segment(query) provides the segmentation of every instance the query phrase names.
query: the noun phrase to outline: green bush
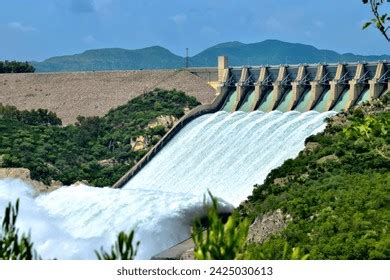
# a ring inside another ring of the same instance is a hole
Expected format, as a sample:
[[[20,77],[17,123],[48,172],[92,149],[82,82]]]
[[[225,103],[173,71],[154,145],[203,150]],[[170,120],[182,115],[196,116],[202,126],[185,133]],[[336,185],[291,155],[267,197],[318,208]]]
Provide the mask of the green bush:
[[[16,121],[26,124],[31,125],[61,125],[62,123],[61,119],[58,118],[56,114],[45,109],[41,109],[28,111],[26,110],[20,111],[14,106],[4,105],[0,102],[0,119]]]
[[[105,252],[102,247],[100,252],[96,251],[95,250],[96,255],[99,260],[132,260],[135,258],[140,242],[137,242],[135,246],[133,244],[134,235],[134,231],[130,231],[128,235],[124,232],[120,232],[117,239],[116,243],[112,246],[111,251],[110,253]]]
[[[29,236],[23,235],[25,234],[20,235],[16,226],[15,227],[19,209],[19,200],[17,200],[14,207],[10,202],[5,210],[5,212],[2,223],[2,229],[0,233],[0,260],[29,260],[36,259],[37,255],[33,248],[33,244],[31,241]]]
[[[252,243],[248,244],[245,253],[245,259],[256,260],[306,260],[309,258],[309,254],[304,254],[300,248],[298,247],[295,248],[288,245],[288,243],[282,240],[278,240],[278,242],[273,242],[271,246],[261,246],[260,244],[256,244]]]
[[[0,61],[0,73],[31,73],[35,72],[35,69],[30,63],[26,62],[10,61],[4,60],[6,61]]]
[[[257,260],[262,259],[304,260],[310,256],[307,254],[303,254],[299,247],[293,248],[289,246],[286,242],[282,243],[278,243],[278,246],[272,247],[266,247],[265,249],[257,244],[247,242],[250,223],[248,219],[242,219],[235,213],[228,217],[226,224],[218,214],[218,203],[216,198],[209,192],[212,204],[208,209],[206,220],[207,224],[206,230],[200,220],[196,220],[193,226],[192,237],[195,245],[194,254],[195,259],[200,260],[224,260],[247,259],[253,259]]]
[[[205,231],[199,219],[193,224],[192,238],[195,244],[194,253],[195,258],[199,260],[230,260],[242,258],[244,252],[249,225],[249,223],[246,219],[240,222],[236,217],[230,216],[225,224],[219,216],[218,211],[217,199],[215,198],[209,193],[212,203],[211,207],[208,210],[207,221],[208,219],[208,226]]]

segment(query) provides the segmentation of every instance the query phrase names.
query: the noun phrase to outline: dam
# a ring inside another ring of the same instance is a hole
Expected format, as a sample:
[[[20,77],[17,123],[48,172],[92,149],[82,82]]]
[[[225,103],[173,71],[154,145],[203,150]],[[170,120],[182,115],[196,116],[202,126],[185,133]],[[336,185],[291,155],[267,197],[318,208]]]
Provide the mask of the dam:
[[[206,80],[214,87],[219,94],[225,95],[225,100],[222,109],[229,112],[238,111],[250,112],[255,110],[267,112],[274,110],[285,112],[293,110],[301,112],[313,110],[323,112],[332,110],[337,112],[344,111],[354,106],[381,96],[389,88],[390,68],[390,63],[386,62],[343,63],[335,64],[303,64],[297,65],[228,67],[228,57],[221,56],[218,61],[218,68],[197,68],[188,70]]]
[[[196,108],[183,117],[155,146],[152,150],[112,187],[117,188],[122,188],[158,153],[164,148],[167,143],[189,123],[202,115],[223,111],[228,113],[237,112],[287,112],[294,111],[302,113],[312,111],[321,113],[345,111],[352,107],[379,97],[389,90],[390,80],[390,63],[384,62],[357,63],[347,64],[289,65],[249,67],[228,67],[228,57],[222,56],[218,58],[218,68],[201,68],[187,69],[192,73],[208,81],[209,85],[216,89],[217,96],[211,104],[203,105]]]
[[[226,58],[220,58],[220,66],[216,69],[188,69],[195,75],[209,82],[218,92],[213,103],[197,107],[182,118],[157,144],[148,154],[112,187],[96,188],[84,185],[64,187],[50,193],[37,195],[29,186],[15,180],[0,180],[0,207],[4,208],[7,202],[20,198],[21,204],[18,226],[24,232],[29,232],[39,254],[44,258],[75,259],[95,259],[94,253],[101,245],[108,251],[120,231],[135,230],[135,239],[142,242],[136,258],[148,259],[188,238],[193,219],[205,215],[204,196],[208,190],[219,199],[220,211],[230,211],[250,195],[255,184],[262,184],[271,170],[281,165],[285,160],[296,157],[304,148],[305,138],[325,130],[325,119],[356,104],[382,95],[388,88],[388,63],[337,65],[313,65],[228,68]]]

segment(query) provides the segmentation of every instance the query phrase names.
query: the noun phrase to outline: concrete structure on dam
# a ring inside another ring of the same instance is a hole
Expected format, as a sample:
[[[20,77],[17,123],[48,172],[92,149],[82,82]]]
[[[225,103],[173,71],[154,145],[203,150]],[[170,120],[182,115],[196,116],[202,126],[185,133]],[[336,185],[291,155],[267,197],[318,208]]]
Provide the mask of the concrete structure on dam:
[[[390,63],[384,62],[324,64],[310,65],[303,64],[298,65],[263,66],[253,67],[229,67],[227,57],[219,57],[218,68],[194,68],[188,70],[206,80],[220,94],[226,95],[226,99],[221,109],[231,112],[238,110],[248,112],[257,110],[266,112],[277,110],[284,112],[294,110],[302,112],[313,110],[321,112],[332,110],[337,111],[346,110],[353,106],[380,96],[389,89]]]
[[[204,114],[213,113],[222,110],[229,112],[240,111],[250,112],[257,111],[269,112],[275,110],[283,112],[294,110],[302,112],[313,110],[320,112],[331,111],[344,111],[354,106],[381,96],[389,90],[390,66],[389,62],[352,63],[305,65],[292,65],[245,67],[229,67],[227,57],[219,57],[218,68],[193,68],[187,70],[207,81],[218,93],[213,103],[197,107],[184,116],[133,168],[114,184],[113,188],[121,188],[147,164],[187,123]]]

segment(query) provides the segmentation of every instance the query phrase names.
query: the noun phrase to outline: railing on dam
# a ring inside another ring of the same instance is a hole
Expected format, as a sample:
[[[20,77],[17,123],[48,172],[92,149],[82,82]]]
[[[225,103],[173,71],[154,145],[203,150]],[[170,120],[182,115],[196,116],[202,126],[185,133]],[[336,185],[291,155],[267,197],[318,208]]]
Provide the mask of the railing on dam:
[[[343,111],[363,102],[379,97],[385,92],[389,90],[390,64],[385,62],[325,64],[311,65],[291,65],[248,67],[228,67],[226,57],[219,57],[219,68],[193,68],[189,71],[208,81],[217,91],[217,96],[212,104],[199,106],[188,113],[128,172],[112,187],[121,188],[147,164],[187,123],[204,114],[212,113],[222,110],[230,112],[239,111],[251,112],[256,110],[266,112],[277,110],[284,112],[294,110],[302,112],[313,110],[321,112],[330,111]]]

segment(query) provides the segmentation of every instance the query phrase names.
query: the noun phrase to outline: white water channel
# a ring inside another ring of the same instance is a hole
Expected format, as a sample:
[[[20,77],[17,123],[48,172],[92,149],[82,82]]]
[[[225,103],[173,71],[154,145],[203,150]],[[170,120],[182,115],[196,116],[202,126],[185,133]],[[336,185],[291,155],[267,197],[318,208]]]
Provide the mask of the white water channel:
[[[95,188],[84,186],[74,186],[64,187],[51,193],[38,195],[30,187],[18,180],[0,180],[0,217],[7,203],[20,198],[20,212],[18,226],[22,232],[30,232],[38,253],[44,258],[73,259],[95,259],[94,251],[102,246],[107,250],[114,241],[120,230],[136,229],[136,239],[142,242],[137,258],[146,259],[189,237],[192,219],[205,213],[203,203],[205,194],[208,190],[221,199],[221,211],[229,211],[251,194],[254,184],[261,184],[272,169],[279,166],[287,159],[295,157],[304,147],[304,140],[309,136],[325,129],[324,119],[334,114],[334,112],[317,113],[313,111],[301,113],[295,111],[284,113],[274,111],[269,113],[256,112],[248,113],[238,112],[232,113],[220,112],[199,117],[184,127],[123,189]]]

